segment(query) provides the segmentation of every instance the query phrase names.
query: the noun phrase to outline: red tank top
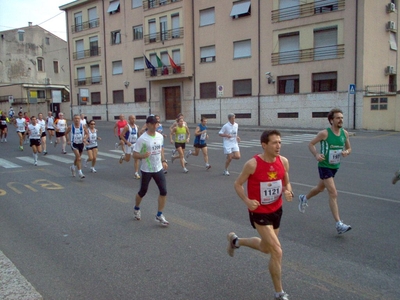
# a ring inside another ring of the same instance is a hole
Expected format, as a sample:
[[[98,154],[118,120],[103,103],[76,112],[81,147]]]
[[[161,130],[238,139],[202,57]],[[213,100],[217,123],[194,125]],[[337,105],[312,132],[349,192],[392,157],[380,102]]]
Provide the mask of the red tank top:
[[[257,209],[251,212],[260,213],[272,213],[278,210],[282,205],[282,191],[285,184],[283,181],[285,173],[286,172],[283,164],[279,156],[277,156],[275,162],[271,163],[266,162],[257,155],[253,156],[256,160],[257,164],[254,174],[249,176],[247,184],[248,198],[250,199],[259,201],[261,204]]]
[[[117,120],[118,134],[119,135],[120,135],[124,128],[127,124],[127,121],[125,120],[121,121],[120,119],[118,122]]]

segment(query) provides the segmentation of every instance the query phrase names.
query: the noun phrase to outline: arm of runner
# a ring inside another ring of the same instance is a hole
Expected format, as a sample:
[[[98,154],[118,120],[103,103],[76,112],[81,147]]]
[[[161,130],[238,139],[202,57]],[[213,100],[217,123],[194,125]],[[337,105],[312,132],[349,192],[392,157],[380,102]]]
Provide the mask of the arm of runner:
[[[256,168],[256,160],[253,158],[246,162],[240,174],[236,180],[235,179],[234,187],[237,194],[242,200],[248,208],[250,210],[254,210],[261,204],[256,200],[252,200],[248,198],[245,192],[245,190],[243,186],[244,184],[248,179],[251,174],[253,174]]]
[[[125,126],[122,131],[120,135],[119,134],[120,139],[124,142],[124,144],[128,145],[130,148],[131,144],[131,143],[128,142],[125,137],[126,132],[128,132],[129,128],[128,126]]]
[[[342,151],[342,156],[345,157],[351,154],[351,147],[349,139],[349,135],[347,131],[345,129],[346,139],[345,145],[345,149],[346,150]]]
[[[285,169],[285,174],[283,180],[284,186],[283,190],[283,194],[286,200],[290,202],[293,200],[294,195],[291,184],[290,185],[289,174],[289,163],[288,159],[282,156],[280,156],[280,157]]]
[[[319,132],[315,138],[311,140],[308,146],[308,147],[310,151],[316,159],[317,161],[321,161],[325,158],[323,154],[318,153],[317,149],[316,149],[315,145],[321,141],[326,139],[328,134],[327,131],[328,130],[323,130]]]

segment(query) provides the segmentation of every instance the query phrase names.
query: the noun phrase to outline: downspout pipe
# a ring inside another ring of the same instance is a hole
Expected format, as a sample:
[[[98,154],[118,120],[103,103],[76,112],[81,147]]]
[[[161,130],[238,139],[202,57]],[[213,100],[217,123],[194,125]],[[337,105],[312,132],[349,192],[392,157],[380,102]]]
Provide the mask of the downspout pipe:
[[[258,118],[257,125],[260,126],[261,124],[260,98],[261,88],[261,59],[260,54],[261,56],[261,49],[260,51],[261,45],[261,24],[260,13],[261,9],[260,4],[260,0],[258,0],[258,72],[258,86],[257,105],[258,105],[257,110],[258,115],[257,118]]]
[[[193,83],[193,122],[194,123],[196,124],[197,120],[196,119],[196,68],[195,61],[196,63],[195,52],[195,48],[196,50],[195,43],[195,29],[194,22],[191,22],[192,26],[192,55],[193,73],[192,77]],[[194,20],[194,0],[192,0],[192,20]]]
[[[103,45],[104,65],[105,83],[105,88],[106,100],[105,104],[106,108],[106,121],[109,121],[108,100],[108,78],[107,73],[108,75],[107,68],[107,51],[105,39],[106,37],[105,27],[105,23],[104,0],[102,2],[102,6],[103,29]]]
[[[67,30],[67,38],[68,56],[69,62],[72,62],[73,60],[71,58],[70,43],[70,38],[68,35],[70,26],[68,20],[68,10],[64,10],[65,14]],[[70,83],[70,117],[72,120],[73,112],[73,95],[71,94],[72,88],[72,80],[73,80],[71,64],[70,65],[69,71]],[[54,107],[55,106],[53,105],[52,112],[53,114]],[[52,102],[54,105],[54,100],[52,98]]]
[[[355,64],[354,69],[355,67],[354,74],[354,83],[356,84],[356,88],[358,85],[357,84],[357,66],[358,66],[357,62],[358,58],[358,0],[356,0],[355,19],[355,58],[354,60]],[[353,129],[356,129],[356,104],[357,92],[357,87],[354,94],[353,111]]]

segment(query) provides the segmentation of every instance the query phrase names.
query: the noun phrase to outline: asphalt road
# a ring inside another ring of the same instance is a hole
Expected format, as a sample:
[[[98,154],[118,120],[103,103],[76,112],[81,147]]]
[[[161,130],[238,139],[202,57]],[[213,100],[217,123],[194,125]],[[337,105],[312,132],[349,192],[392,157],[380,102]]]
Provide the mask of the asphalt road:
[[[0,276],[8,276],[17,269],[36,291],[37,298],[30,297],[25,299],[175,299],[272,299],[273,288],[268,269],[268,256],[246,248],[239,248],[232,259],[226,252],[226,234],[234,230],[240,237],[258,235],[249,224],[246,208],[233,190],[233,183],[246,160],[260,151],[258,130],[240,130],[242,159],[232,162],[229,177],[222,176],[224,157],[217,129],[210,129],[209,152],[211,169],[206,172],[202,157],[188,157],[189,174],[184,174],[176,162],[170,165],[167,176],[168,198],[164,213],[171,226],[167,228],[160,227],[154,220],[158,190],[153,182],[143,201],[141,221],[133,221],[133,199],[139,188],[139,181],[133,178],[133,163],[118,164],[119,152],[114,150],[113,123],[96,122],[102,140],[99,144],[99,158],[96,175],[84,170],[86,177],[83,181],[70,175],[69,166],[73,159],[69,150],[67,155],[61,155],[61,148],[48,145],[49,155],[39,158],[39,165],[35,168],[29,146],[19,152],[16,131],[11,127],[7,143],[0,144],[0,249],[9,260],[7,264],[1,264]],[[296,197],[292,203],[285,202],[280,234],[283,251],[283,287],[293,299],[400,299],[398,284],[400,277],[400,236],[398,232],[400,207],[399,186],[390,184],[393,174],[400,166],[400,132],[356,132],[351,138],[352,154],[344,160],[335,180],[339,194],[339,207],[343,221],[354,228],[344,235],[337,235],[328,204],[328,197],[326,192],[310,200],[305,214],[299,213],[297,196],[306,192],[319,181],[315,162],[306,145],[316,132],[285,131],[281,153],[290,160],[290,177]],[[0,299],[22,299],[3,296],[0,286]],[[166,151],[170,152],[173,146],[166,142]],[[15,285],[15,295],[23,283]]]

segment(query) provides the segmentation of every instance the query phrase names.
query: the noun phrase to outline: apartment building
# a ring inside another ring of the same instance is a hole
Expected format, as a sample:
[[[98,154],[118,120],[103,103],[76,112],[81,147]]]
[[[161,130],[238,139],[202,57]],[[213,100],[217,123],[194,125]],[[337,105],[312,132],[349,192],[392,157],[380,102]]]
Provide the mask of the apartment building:
[[[113,120],[121,113],[134,114],[140,119],[151,113],[159,114],[163,120],[173,120],[180,111],[189,122],[198,122],[201,116],[206,116],[211,124],[225,124],[228,112],[235,112],[239,124],[272,127],[322,128],[327,125],[326,114],[333,107],[340,107],[344,111],[346,128],[400,130],[400,106],[397,94],[397,70],[398,66],[397,35],[398,12],[396,0],[241,0],[144,0],[78,0],[59,7],[66,12],[71,76],[71,112],[82,112],[96,119]]]
[[[67,42],[56,36],[39,26],[29,23],[27,27],[3,31],[0,32],[0,109],[6,111],[12,106],[16,112],[22,107],[22,110],[27,112],[31,115],[37,115],[40,111],[46,115],[49,109],[58,112],[62,109],[70,109],[69,100],[69,66],[67,46]]]

